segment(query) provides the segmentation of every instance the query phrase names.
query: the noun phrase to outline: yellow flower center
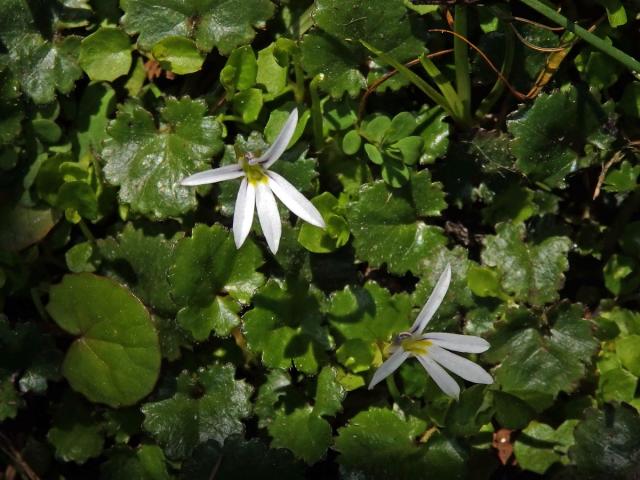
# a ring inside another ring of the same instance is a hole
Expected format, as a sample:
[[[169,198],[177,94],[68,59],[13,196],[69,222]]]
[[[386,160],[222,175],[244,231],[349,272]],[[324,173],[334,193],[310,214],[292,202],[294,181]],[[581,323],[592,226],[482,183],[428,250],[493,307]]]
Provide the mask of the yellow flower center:
[[[427,339],[416,339],[409,337],[410,338],[402,339],[400,345],[405,351],[410,353],[414,355],[423,355],[427,354],[429,346],[433,343]]]
[[[258,165],[250,165],[247,161],[243,161],[241,165],[244,172],[249,183],[254,185],[260,182],[267,182],[267,177],[262,166]]]

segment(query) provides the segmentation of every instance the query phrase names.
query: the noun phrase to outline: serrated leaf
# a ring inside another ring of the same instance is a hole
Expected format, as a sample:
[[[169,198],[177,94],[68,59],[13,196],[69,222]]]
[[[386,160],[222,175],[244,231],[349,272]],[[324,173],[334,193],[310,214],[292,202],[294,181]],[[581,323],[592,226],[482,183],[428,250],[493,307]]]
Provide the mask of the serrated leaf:
[[[243,315],[245,335],[249,349],[253,352],[261,355],[263,364],[271,368],[288,368],[293,364],[298,370],[313,375],[326,360],[326,351],[330,345],[328,333],[323,325],[318,296],[318,292],[301,283],[287,284],[271,279],[255,295],[253,301],[254,308]]]
[[[207,227],[203,225],[198,225],[193,229],[191,237],[182,239],[177,247],[175,263],[171,270],[170,280],[173,297],[182,308],[178,313],[177,321],[198,340],[205,340],[213,330],[220,336],[226,336],[239,322],[238,314],[240,307],[238,302],[247,303],[253,294],[264,281],[263,275],[256,271],[264,262],[259,249],[253,242],[248,241],[238,250],[235,245],[231,232],[220,226]],[[229,293],[230,297],[222,296]]]
[[[274,5],[268,0],[247,0],[239,4],[225,0],[188,0],[181,5],[169,0],[163,0],[159,2],[150,2],[146,0],[129,0],[123,6],[125,14],[121,21],[129,34],[139,33],[138,43],[142,49],[149,50],[157,42],[169,36],[181,36],[193,39],[200,50],[208,52],[215,47],[225,56],[234,48],[252,41],[255,35],[255,29],[264,27],[265,23],[274,13]]]
[[[144,427],[163,447],[166,454],[171,458],[183,458],[191,453],[198,444],[212,439],[222,444],[230,435],[243,433],[244,428],[241,420],[251,413],[249,398],[253,389],[243,381],[234,379],[235,369],[231,364],[200,368],[193,376],[185,372],[179,376],[177,392],[171,397],[157,402],[144,404],[141,409],[145,416]]]
[[[129,222],[117,236],[99,240],[97,246],[103,261],[101,271],[125,284],[148,306],[153,309],[156,314],[172,316],[177,312],[178,307],[171,295],[169,279],[169,271],[174,264],[178,240],[183,237],[181,233],[176,235],[172,238],[160,232],[153,234],[149,229],[137,228]]]
[[[327,313],[331,325],[344,339],[353,340],[357,339],[371,342],[388,341],[392,335],[405,330],[410,326],[411,301],[406,293],[392,295],[384,288],[373,282],[367,282],[363,287],[347,286],[341,291],[333,293],[330,298]]]
[[[483,264],[496,269],[501,274],[501,285],[504,290],[514,295],[517,300],[528,302],[533,305],[543,305],[558,299],[558,291],[564,283],[564,273],[569,267],[567,256],[571,243],[570,238],[557,236],[548,238],[537,244],[525,243],[525,228],[523,224],[503,223],[496,227],[497,235],[486,237],[484,241],[485,246],[481,255]]]
[[[533,180],[540,181],[551,187],[562,186],[566,175],[576,169],[580,150],[576,150],[586,139],[591,134],[595,132],[604,120],[602,111],[590,94],[579,91],[573,87],[566,91],[556,91],[550,94],[542,94],[538,96],[532,106],[516,113],[507,121],[508,130],[514,137],[511,147],[517,160],[516,164],[521,171]]]
[[[214,118],[206,115],[206,104],[200,100],[167,98],[165,107],[160,111],[161,125],[157,129],[152,115],[138,104],[131,102],[121,107],[116,119],[109,124],[108,131],[109,136],[102,151],[102,156],[107,162],[103,172],[109,182],[120,187],[119,195],[120,201],[129,205],[132,211],[157,219],[178,216],[194,208],[196,204],[195,189],[178,185],[182,179],[207,167],[209,158],[222,149],[221,126]]]
[[[561,304],[548,312],[545,317],[549,330],[548,334],[541,333],[538,328],[537,319],[524,309],[510,312],[504,325],[490,340],[493,348],[484,356],[490,361],[502,361],[495,373],[495,378],[504,391],[522,399],[539,411],[549,406],[560,391],[570,392],[575,389],[579,380],[584,377],[592,356],[596,352],[598,344],[593,336],[590,323],[582,318],[582,310],[579,305]]]
[[[80,392],[93,402],[101,402],[115,407],[132,404],[149,394],[156,382],[160,368],[160,353],[158,337],[148,312],[139,300],[125,288],[109,279],[90,274],[72,274],[64,277],[61,283],[52,287],[47,311],[60,327],[71,334],[79,335],[67,352],[63,365],[63,373],[75,390]]]
[[[324,455],[332,440],[331,427],[328,422],[314,413],[312,408],[308,406],[296,410],[289,414],[279,413],[268,427],[269,433],[273,438],[272,446],[278,448],[286,448],[292,451],[296,457],[303,459],[307,463],[312,464],[318,461]]]
[[[362,186],[358,199],[351,203],[347,211],[347,217],[351,226],[356,252],[360,259],[368,262],[373,268],[386,264],[390,272],[403,274],[407,271],[418,272],[419,264],[437,248],[445,243],[440,228],[425,224],[419,217],[426,216],[437,216],[446,205],[440,183],[432,182],[428,171],[424,170],[412,176],[409,184],[404,188],[399,190],[390,188],[380,181]]]

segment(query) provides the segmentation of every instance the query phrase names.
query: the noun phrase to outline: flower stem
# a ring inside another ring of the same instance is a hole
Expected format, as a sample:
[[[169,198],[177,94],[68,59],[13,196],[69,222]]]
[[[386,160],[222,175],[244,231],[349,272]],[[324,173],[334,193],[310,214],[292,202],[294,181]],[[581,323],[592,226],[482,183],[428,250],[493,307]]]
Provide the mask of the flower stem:
[[[96,244],[96,239],[89,229],[84,220],[82,219],[81,218],[77,225],[80,229],[82,233],[89,242],[94,245]]]
[[[323,133],[323,123],[321,102],[318,90],[318,85],[324,78],[324,74],[319,74],[314,77],[310,83],[309,87],[311,102],[311,118],[314,141],[314,146],[316,151],[320,151],[324,146]]]
[[[386,382],[389,392],[395,401],[397,402],[401,400],[401,395],[394,380],[392,375],[390,375],[386,378]]]
[[[611,45],[601,38],[581,27],[553,9],[538,0],[519,0],[523,3],[542,15],[573,33],[594,47],[618,61],[632,71],[640,74],[640,61]]]

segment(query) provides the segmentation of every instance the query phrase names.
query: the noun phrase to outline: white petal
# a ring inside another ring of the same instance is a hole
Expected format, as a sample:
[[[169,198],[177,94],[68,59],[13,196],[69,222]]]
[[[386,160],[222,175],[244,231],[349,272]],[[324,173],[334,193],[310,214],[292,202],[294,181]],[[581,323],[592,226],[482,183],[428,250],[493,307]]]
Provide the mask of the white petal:
[[[286,149],[295,131],[298,120],[298,113],[296,108],[294,108],[277,137],[273,144],[269,147],[265,153],[256,160],[256,163],[263,163],[263,168],[268,168],[279,159]]]
[[[493,383],[493,379],[490,374],[474,362],[443,349],[436,345],[430,345],[428,352],[428,356],[445,368],[466,380],[476,383],[489,384]]]
[[[447,395],[457,398],[459,398],[460,388],[457,382],[439,365],[427,356],[416,356],[427,372],[442,391]]]
[[[299,192],[283,176],[269,170],[266,175],[270,178],[269,185],[274,194],[283,202],[286,207],[299,217],[309,223],[318,227],[323,228],[327,227],[320,213],[312,203]]]
[[[258,182],[256,186],[256,204],[259,220],[266,240],[269,247],[273,254],[277,253],[281,234],[281,222],[276,202],[272,192],[266,182]]]
[[[255,205],[256,190],[254,185],[248,182],[246,178],[242,180],[237,196],[234,210],[233,227],[234,240],[237,248],[240,248],[246,239],[250,231],[253,220]]]
[[[385,362],[382,363],[382,364],[374,374],[367,389],[372,389],[377,384],[398,369],[403,362],[407,359],[410,354],[399,347]]]
[[[484,352],[490,348],[490,343],[480,337],[474,336],[448,333],[433,332],[422,335],[422,338],[431,340],[436,344],[446,349],[461,352],[476,353],[480,353]]]
[[[186,178],[181,181],[181,185],[186,186],[196,186],[198,185],[215,183],[227,180],[238,178],[244,175],[243,171],[237,164],[233,164],[197,173]]]
[[[448,289],[451,279],[451,268],[448,263],[440,276],[427,302],[417,317],[410,330],[412,334],[422,332],[439,307]]]

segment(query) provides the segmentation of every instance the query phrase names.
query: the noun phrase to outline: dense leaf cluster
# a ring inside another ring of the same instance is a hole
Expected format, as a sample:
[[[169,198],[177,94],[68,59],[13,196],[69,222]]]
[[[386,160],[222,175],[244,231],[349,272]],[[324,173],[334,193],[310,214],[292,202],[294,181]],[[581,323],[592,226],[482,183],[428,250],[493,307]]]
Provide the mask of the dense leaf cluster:
[[[140,479],[329,478],[359,479],[636,478],[640,471],[640,253],[640,80],[614,58],[568,31],[545,28],[549,21],[517,1],[439,7],[406,0],[106,0],[0,0],[0,466],[0,477]],[[185,176],[265,152],[294,106],[301,116],[288,151],[272,167],[315,204],[328,228],[304,224],[281,205],[282,238],[277,255],[270,254],[257,221],[245,245],[237,250],[231,230],[238,180],[194,188],[179,185]],[[481,336],[492,344],[488,352],[470,357],[494,376],[493,385],[467,385],[458,400],[447,398],[416,362],[408,362],[373,391],[366,388],[392,337],[410,326],[447,263],[452,267],[452,283],[442,305],[427,329]],[[639,4],[614,0],[563,2],[563,14],[578,19],[599,37],[640,59]],[[463,32],[476,49],[444,31]]]

